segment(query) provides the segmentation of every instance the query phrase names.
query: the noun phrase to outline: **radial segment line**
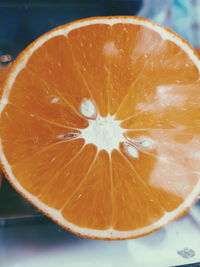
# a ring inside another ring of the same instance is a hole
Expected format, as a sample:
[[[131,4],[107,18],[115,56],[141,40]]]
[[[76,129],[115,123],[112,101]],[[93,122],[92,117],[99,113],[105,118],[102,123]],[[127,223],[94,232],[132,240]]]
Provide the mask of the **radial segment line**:
[[[145,113],[149,112],[150,113],[149,111],[152,111],[150,110],[142,110],[144,111],[139,111],[132,115],[122,120],[124,122],[128,120],[136,117],[141,114]],[[154,102],[149,105],[153,107],[155,106],[153,105],[157,105],[160,101],[161,100],[158,100],[154,101]]]
[[[82,116],[83,115],[79,113],[70,103],[57,89],[53,88],[53,89],[49,87],[49,86],[46,80],[43,79],[32,70],[29,68],[30,69],[26,69],[38,78],[36,79],[38,79],[44,83],[48,90],[49,90],[53,93],[55,94],[56,93],[59,98],[60,98],[64,101],[66,105],[72,109],[75,113],[76,115],[84,119],[86,119]]]
[[[40,120],[45,121],[47,123],[60,127],[67,129],[79,131],[80,133],[80,128],[70,127],[72,126],[66,126],[62,124],[52,121],[49,120],[39,116],[40,115],[35,114],[37,115],[34,116]]]
[[[63,166],[59,171],[60,172],[55,173],[57,174],[53,176],[52,177],[47,184],[48,186],[48,187],[46,186],[44,190],[47,192],[49,187],[50,187],[51,183],[59,176],[66,167],[78,157],[83,150],[86,145],[83,145],[79,151],[69,160],[71,161],[69,161],[64,165]],[[41,194],[37,196],[39,197],[44,194],[42,193],[45,191],[41,191],[40,193]]]
[[[147,61],[146,59],[145,65],[144,63],[143,67],[137,75],[138,75],[137,77],[132,83],[129,87],[127,91],[127,93],[123,98],[116,112],[116,114],[117,114],[124,102],[126,98],[129,93],[129,92],[137,81],[138,81],[140,77],[148,63],[153,57],[153,52],[150,57],[149,56]],[[140,114],[140,111],[138,114],[137,112],[134,116],[134,117]],[[179,52],[175,54],[172,58],[178,54]],[[159,102],[160,101],[156,101],[155,104]],[[129,119],[128,117],[127,119],[123,120],[125,121]],[[142,111],[141,113],[143,113]]]
[[[113,176],[112,165],[112,161],[110,153],[109,155],[109,159],[110,175],[111,191],[111,210],[112,208],[111,213],[111,226],[112,226],[114,219],[114,210],[115,204],[114,189],[114,185]]]
[[[74,127],[68,126],[58,123],[54,121],[51,121],[47,119],[36,114],[34,114],[30,112],[27,112],[26,110],[26,114],[30,115],[32,118],[36,118],[37,119],[45,122],[52,125],[56,125],[55,126],[67,129],[75,130],[80,132],[80,128],[76,128]],[[21,108],[21,107],[14,105],[16,104],[10,103],[9,104],[13,106],[17,109],[23,112],[25,111]]]
[[[138,147],[137,148],[140,152],[148,155],[153,157],[157,159],[160,159],[161,161],[163,160],[162,156],[158,156],[152,153],[142,150]],[[182,164],[178,163],[175,162],[170,160],[171,161],[165,161],[166,164],[170,165],[179,166],[179,167],[183,166]],[[197,173],[196,171],[189,168],[185,166],[183,167],[186,169],[192,171],[192,173]]]
[[[88,83],[84,77],[81,71],[80,70],[80,65],[75,58],[75,56],[71,45],[67,37],[66,38],[67,42],[69,46],[72,56],[73,62],[76,67],[77,72],[78,74],[81,78],[86,87],[89,94],[94,104],[95,103],[96,103],[90,90]]]
[[[145,64],[143,66],[141,70],[137,73],[137,77],[136,78],[131,84],[128,88],[127,92],[122,99],[120,104],[115,114],[117,114],[124,103],[126,99],[126,98],[130,91],[134,86],[137,81],[138,81],[141,76],[141,75],[143,72],[147,64],[147,62],[148,62],[150,58],[152,58],[152,54],[151,57],[149,57]]]
[[[145,113],[147,111],[143,110],[145,111],[139,111],[132,115],[122,120],[122,122],[124,122],[128,120],[136,117],[141,114]],[[151,105],[156,104],[160,101],[156,101]]]
[[[139,80],[140,76],[139,74],[138,76],[131,84],[128,88],[126,93],[122,99],[120,104],[118,108],[117,109],[115,114],[117,114],[118,113],[120,109],[123,105],[129,93],[134,86],[137,81]],[[142,73],[143,68],[141,71]]]
[[[122,100],[116,112],[116,115],[117,113],[120,109],[126,98],[129,92],[134,85],[139,79],[140,78],[143,71],[147,65],[149,60],[152,58],[153,58],[153,54],[148,58],[148,62],[147,60],[143,67],[138,74],[137,78],[132,83],[129,87],[127,91],[127,93]],[[146,111],[140,111],[138,112],[133,115],[132,115],[122,121],[126,121],[139,115],[145,112]],[[160,102],[160,100],[155,101],[153,104],[152,102],[152,106]]]
[[[126,132],[135,132],[150,131],[173,131],[178,130],[176,128],[168,129],[170,128],[165,129],[167,128],[145,128],[135,129],[131,129],[123,128],[126,129]]]
[[[110,116],[110,97],[109,90],[110,92],[113,86],[112,81],[111,69],[110,71],[111,63],[111,59],[108,57],[107,59],[108,61],[106,65],[105,64],[104,68],[106,67],[107,76],[106,87],[107,103],[107,107],[108,113]],[[111,36],[112,26],[110,26],[109,31],[109,41],[111,40]]]
[[[75,139],[67,140],[63,140],[47,145],[44,147],[34,152],[34,153],[27,157],[21,160],[21,161],[11,165],[13,166],[11,167],[15,167],[20,164],[28,160],[28,161],[30,160],[37,155],[38,155],[53,147],[62,143],[70,142],[74,141],[78,139],[81,139],[79,138],[73,138]]]
[[[193,134],[191,133],[187,133],[181,132],[179,131],[183,129],[177,128],[170,128],[172,129],[166,128],[151,128],[135,129],[129,129],[123,128],[127,131],[125,132],[140,132],[147,131],[151,132],[162,131],[167,132],[165,131],[178,132],[179,135],[185,135],[190,136]],[[189,129],[189,128],[190,127],[186,128]],[[190,128],[193,129],[193,127]]]
[[[149,191],[150,191],[149,186],[145,183],[140,175],[134,167],[127,158],[128,157],[124,156],[124,154],[120,151],[119,151],[122,156],[131,168],[133,171],[137,176],[142,185]]]
[[[61,95],[57,89],[54,89],[56,93],[57,93],[59,97],[63,99],[63,100],[75,113],[75,114],[83,119],[85,119],[85,117],[80,114],[69,102],[66,98],[62,96],[62,93]]]
[[[71,194],[67,201],[64,204],[60,209],[60,213],[70,201],[72,198],[81,187],[86,181],[88,177],[88,175],[93,167],[95,163],[97,158],[98,152],[96,152],[96,154],[86,173],[85,174],[85,175],[82,180],[81,180],[79,184]]]
[[[108,114],[110,114],[110,104],[109,89],[113,88],[112,87],[112,81],[111,74],[110,70],[107,70],[107,75],[106,90],[107,100],[107,104]]]

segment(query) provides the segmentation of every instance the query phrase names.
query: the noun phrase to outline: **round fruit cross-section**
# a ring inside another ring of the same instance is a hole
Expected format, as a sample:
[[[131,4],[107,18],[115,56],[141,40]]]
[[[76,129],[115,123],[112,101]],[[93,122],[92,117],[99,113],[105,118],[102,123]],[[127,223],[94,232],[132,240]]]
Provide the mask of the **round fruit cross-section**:
[[[82,236],[100,239],[124,239],[141,236],[152,232],[178,217],[188,210],[200,191],[200,81],[199,76],[200,62],[196,53],[186,42],[174,33],[148,20],[135,17],[103,17],[82,20],[65,25],[48,32],[33,43],[17,58],[4,85],[3,96],[0,105],[0,152],[1,162],[8,179],[15,189],[42,211],[65,228]]]

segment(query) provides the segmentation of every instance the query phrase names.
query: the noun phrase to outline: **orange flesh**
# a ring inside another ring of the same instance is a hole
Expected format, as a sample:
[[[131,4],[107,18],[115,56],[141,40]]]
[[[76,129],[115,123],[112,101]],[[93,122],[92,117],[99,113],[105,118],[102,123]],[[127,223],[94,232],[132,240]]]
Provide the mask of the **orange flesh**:
[[[5,66],[7,67],[1,66],[0,67],[0,97],[2,94],[2,85],[6,78],[7,73],[10,67],[11,66]],[[3,177],[2,173],[0,170],[0,188],[2,183]]]
[[[0,119],[0,131],[4,152],[15,176],[23,187],[47,205],[60,211],[65,219],[79,226],[97,229],[105,229],[112,227],[117,230],[132,230],[152,224],[165,214],[177,208],[191,192],[198,180],[198,172],[200,172],[200,156],[194,157],[200,150],[200,130],[199,126],[200,116],[200,91],[199,72],[187,54],[171,41],[163,40],[159,35],[146,27],[128,24],[119,24],[111,26],[105,24],[88,26],[73,30],[66,36],[59,36],[51,39],[33,53],[26,66],[16,78],[9,99],[9,105],[4,109]],[[138,158],[132,158],[125,151],[122,143],[119,150],[113,150],[110,157],[105,150],[98,152],[94,144],[84,145],[84,139],[78,139],[66,141],[60,140],[58,136],[70,133],[79,133],[79,129],[88,127],[88,121],[80,114],[80,104],[85,99],[92,99],[96,105],[100,115],[104,117],[110,114],[115,114],[117,120],[123,120],[121,127],[127,129],[126,138],[151,137],[156,143],[155,149],[140,152]],[[55,103],[51,102],[54,98],[59,100]],[[164,87],[170,86],[169,90]]]
[[[0,89],[2,89],[2,85],[6,78],[8,72],[11,66],[11,64],[10,64],[6,66],[0,66]]]

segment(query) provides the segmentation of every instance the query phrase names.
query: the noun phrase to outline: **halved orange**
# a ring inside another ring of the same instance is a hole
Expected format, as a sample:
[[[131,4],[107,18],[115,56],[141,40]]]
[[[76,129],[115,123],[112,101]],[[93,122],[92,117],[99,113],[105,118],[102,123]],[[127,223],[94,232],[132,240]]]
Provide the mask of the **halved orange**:
[[[5,80],[7,73],[10,67],[10,65],[8,66],[0,66],[0,97],[2,94],[2,85]],[[0,171],[0,188],[2,183],[3,178],[3,174],[1,170]]]
[[[0,64],[0,93],[2,90],[2,85],[6,78],[7,74],[11,67],[11,64],[10,64],[6,66],[1,66]]]
[[[65,228],[75,233],[89,238],[106,239],[125,239],[145,235],[163,226],[186,212],[200,192],[200,83],[199,76],[200,62],[198,56],[188,43],[176,34],[148,20],[136,17],[100,17],[77,21],[57,28],[44,35],[30,45],[16,60],[4,85],[4,91],[0,106],[0,140],[1,162],[8,179],[15,189],[47,215]]]

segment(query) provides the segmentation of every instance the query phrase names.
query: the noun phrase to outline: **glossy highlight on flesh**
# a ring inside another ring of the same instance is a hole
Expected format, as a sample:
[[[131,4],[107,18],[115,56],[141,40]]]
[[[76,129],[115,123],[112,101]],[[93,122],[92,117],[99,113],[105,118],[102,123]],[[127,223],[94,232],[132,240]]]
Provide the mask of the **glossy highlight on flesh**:
[[[81,20],[59,27],[42,36],[27,48],[17,59],[4,86],[4,90],[0,106],[0,155],[3,168],[11,184],[26,198],[42,211],[65,228],[83,236],[100,239],[124,239],[141,236],[156,230],[186,212],[200,191],[200,141],[200,85],[199,76],[200,62],[198,57],[190,46],[175,34],[148,20],[135,17],[104,17]]]

